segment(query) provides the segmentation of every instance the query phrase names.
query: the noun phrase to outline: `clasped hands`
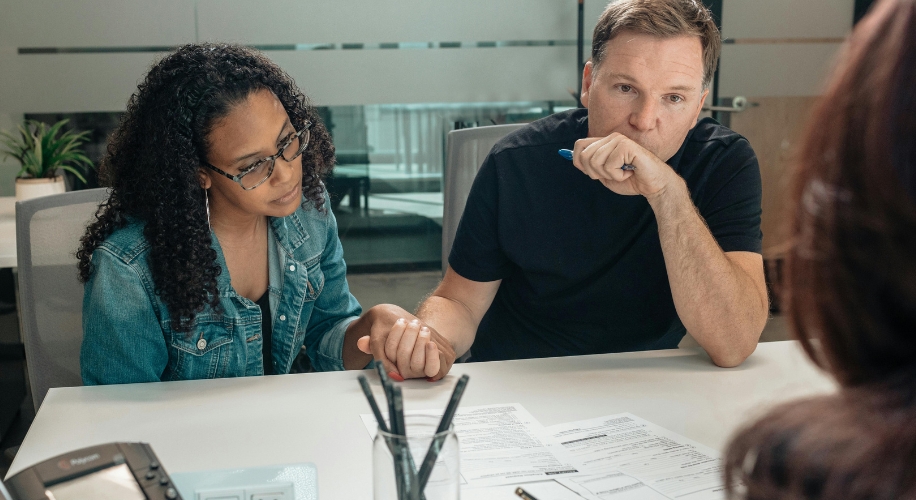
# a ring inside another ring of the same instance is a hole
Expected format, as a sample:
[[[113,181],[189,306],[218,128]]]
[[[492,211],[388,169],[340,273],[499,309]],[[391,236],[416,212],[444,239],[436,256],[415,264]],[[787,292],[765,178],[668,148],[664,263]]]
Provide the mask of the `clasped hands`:
[[[357,346],[362,352],[373,355],[374,359],[382,362],[386,371],[393,379],[426,378],[430,381],[438,381],[447,374],[456,358],[455,350],[445,337],[402,308],[388,304],[374,306],[366,312],[371,322],[370,335],[357,339]]]

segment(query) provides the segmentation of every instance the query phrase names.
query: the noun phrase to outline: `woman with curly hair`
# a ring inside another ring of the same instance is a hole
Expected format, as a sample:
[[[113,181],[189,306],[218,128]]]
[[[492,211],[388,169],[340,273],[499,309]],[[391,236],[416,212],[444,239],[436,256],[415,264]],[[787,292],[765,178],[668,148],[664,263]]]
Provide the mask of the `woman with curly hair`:
[[[790,321],[807,354],[838,381],[839,393],[781,406],[737,434],[726,453],[726,482],[732,499],[916,499],[916,141],[916,0],[884,0],[858,25],[848,41],[836,73],[810,119],[797,164],[794,193],[793,246],[787,258],[787,295]]]
[[[362,308],[349,292],[341,245],[322,181],[336,159],[330,136],[303,94],[288,75],[257,51],[234,45],[194,44],[183,46],[154,65],[131,99],[102,162],[102,177],[112,192],[87,230],[78,252],[80,278],[85,284],[81,370],[84,384],[128,383],[288,373],[303,345],[314,370],[365,368],[372,358],[356,349],[356,339],[369,333],[371,321],[359,317]]]

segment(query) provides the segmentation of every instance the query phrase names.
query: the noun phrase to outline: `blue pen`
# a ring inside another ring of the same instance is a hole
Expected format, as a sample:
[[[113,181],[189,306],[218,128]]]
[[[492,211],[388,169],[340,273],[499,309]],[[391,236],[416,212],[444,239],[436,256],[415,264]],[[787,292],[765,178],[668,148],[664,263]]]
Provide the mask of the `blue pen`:
[[[568,160],[572,161],[573,157],[573,151],[566,149],[560,149],[558,152],[560,156]],[[630,171],[635,170],[636,166],[628,164],[624,164],[621,168],[622,170],[626,170]]]

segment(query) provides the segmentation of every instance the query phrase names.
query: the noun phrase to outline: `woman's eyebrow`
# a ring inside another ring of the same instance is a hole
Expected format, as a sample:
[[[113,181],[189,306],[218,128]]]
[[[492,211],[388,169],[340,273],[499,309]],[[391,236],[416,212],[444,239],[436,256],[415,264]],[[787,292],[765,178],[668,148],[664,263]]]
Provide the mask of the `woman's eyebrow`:
[[[262,154],[259,152],[253,152],[238,157],[232,161],[232,164],[235,164],[245,160],[257,157]],[[276,139],[278,143],[283,137],[284,131],[289,127],[291,127],[291,122],[287,119],[282,127]]]

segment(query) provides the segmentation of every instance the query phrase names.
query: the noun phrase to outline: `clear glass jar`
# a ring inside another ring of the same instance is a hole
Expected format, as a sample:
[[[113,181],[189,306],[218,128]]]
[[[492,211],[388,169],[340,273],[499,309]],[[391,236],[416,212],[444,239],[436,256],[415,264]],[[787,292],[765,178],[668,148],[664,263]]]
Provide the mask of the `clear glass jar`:
[[[412,490],[411,479],[406,473],[408,467],[412,466],[419,471],[432,441],[440,449],[424,491],[425,500],[456,500],[460,498],[459,443],[453,428],[438,434],[434,433],[441,419],[437,416],[419,415],[405,415],[406,438],[388,433],[379,430],[373,442],[373,491],[375,500],[416,500],[420,497],[411,496]],[[401,474],[402,488],[402,496],[398,496],[398,470],[406,472]],[[402,452],[405,448],[410,450],[410,459]],[[401,467],[396,467],[395,460],[399,455]]]

